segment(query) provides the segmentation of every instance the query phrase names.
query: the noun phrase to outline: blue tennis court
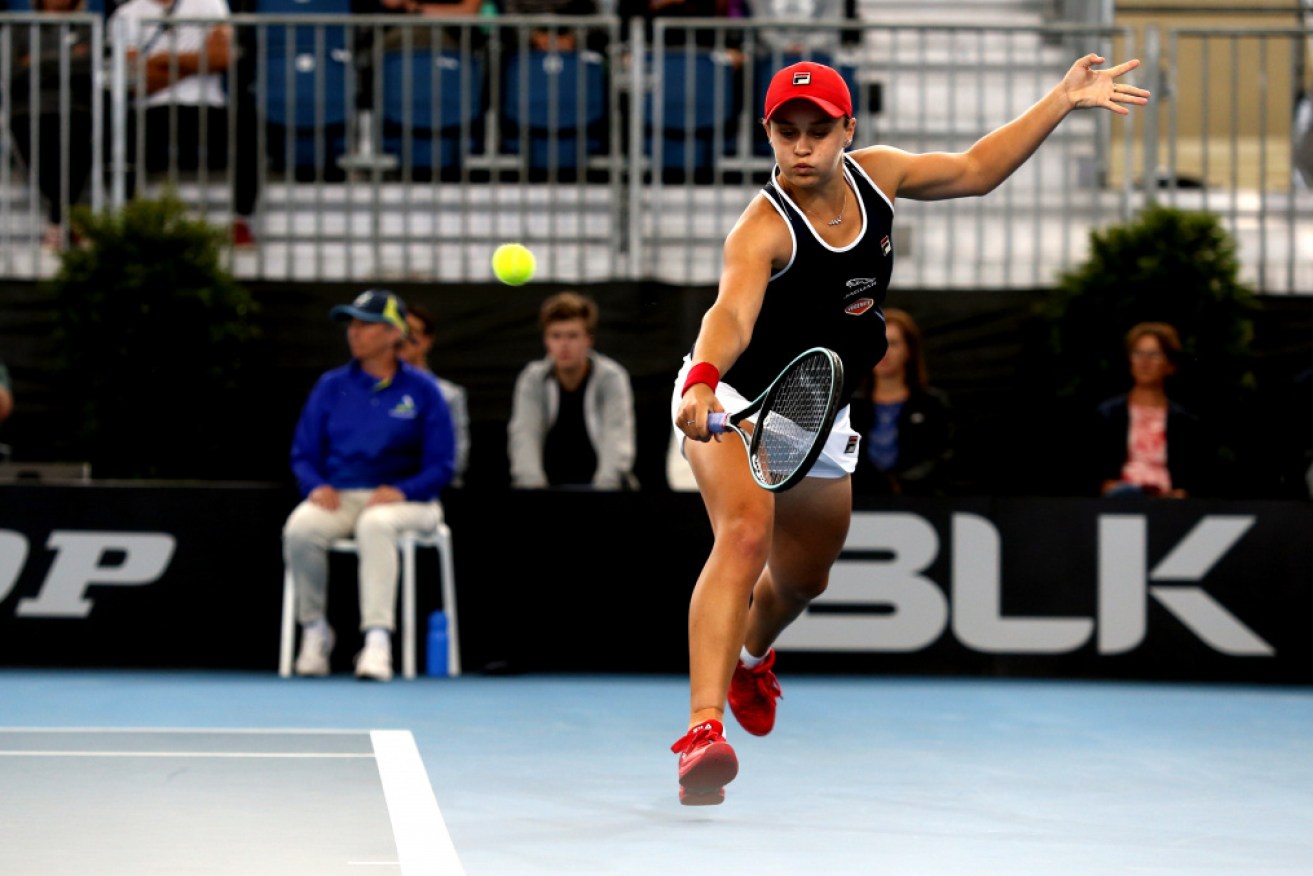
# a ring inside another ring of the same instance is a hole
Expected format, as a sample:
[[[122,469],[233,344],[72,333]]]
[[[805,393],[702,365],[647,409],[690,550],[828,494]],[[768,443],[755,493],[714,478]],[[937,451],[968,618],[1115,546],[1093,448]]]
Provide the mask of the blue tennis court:
[[[687,683],[671,676],[469,676],[372,686],[346,678],[288,680],[264,673],[2,670],[0,686],[0,871],[9,876],[72,874],[670,874],[684,872],[739,874],[1313,874],[1313,693],[1306,688],[986,679],[797,676],[780,667],[784,694],[776,732],[761,740],[726,726],[742,765],[722,807],[679,807],[671,743],[682,733]]]

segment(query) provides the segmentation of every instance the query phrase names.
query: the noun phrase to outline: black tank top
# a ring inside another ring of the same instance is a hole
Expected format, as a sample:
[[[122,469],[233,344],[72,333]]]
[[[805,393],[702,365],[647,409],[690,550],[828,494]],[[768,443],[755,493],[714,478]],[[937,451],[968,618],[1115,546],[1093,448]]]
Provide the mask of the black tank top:
[[[802,211],[776,183],[777,166],[763,192],[789,224],[793,242],[793,257],[789,264],[770,278],[749,346],[722,378],[750,401],[760,395],[791,360],[805,350],[819,345],[836,351],[844,363],[845,379],[841,405],[845,403],[883,355],[887,346],[882,308],[893,264],[892,230],[893,206],[851,157],[844,155],[844,173],[858,197],[863,228],[854,243],[839,250],[822,241]]]

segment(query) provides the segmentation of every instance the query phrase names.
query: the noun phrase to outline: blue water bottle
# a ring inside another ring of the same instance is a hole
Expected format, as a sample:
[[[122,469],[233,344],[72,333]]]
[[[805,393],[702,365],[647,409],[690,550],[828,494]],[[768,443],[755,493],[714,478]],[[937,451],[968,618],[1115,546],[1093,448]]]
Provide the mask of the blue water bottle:
[[[426,668],[428,676],[443,677],[448,676],[448,654],[449,644],[448,621],[445,611],[440,610],[432,613],[429,617],[429,625],[426,654]]]

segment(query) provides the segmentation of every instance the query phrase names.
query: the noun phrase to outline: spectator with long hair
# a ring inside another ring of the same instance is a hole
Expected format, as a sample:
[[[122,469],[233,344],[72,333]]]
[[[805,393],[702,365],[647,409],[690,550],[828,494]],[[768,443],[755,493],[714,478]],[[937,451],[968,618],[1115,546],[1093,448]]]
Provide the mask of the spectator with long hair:
[[[885,308],[887,352],[872,369],[850,404],[852,428],[860,434],[862,449],[852,481],[854,495],[942,495],[952,454],[953,424],[948,396],[929,384],[920,328],[910,314],[896,307]]]
[[[4,363],[0,361],[0,422],[6,420],[13,411],[13,398],[9,373]],[[10,447],[6,444],[0,444],[0,462],[8,459],[11,452]]]

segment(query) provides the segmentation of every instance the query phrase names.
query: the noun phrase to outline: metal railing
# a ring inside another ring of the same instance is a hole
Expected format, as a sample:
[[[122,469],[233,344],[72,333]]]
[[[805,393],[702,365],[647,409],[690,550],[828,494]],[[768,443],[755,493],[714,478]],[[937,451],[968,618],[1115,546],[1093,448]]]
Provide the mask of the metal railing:
[[[238,187],[254,182],[258,203],[251,220],[258,246],[230,250],[230,264],[241,279],[487,281],[492,248],[519,239],[539,253],[539,278],[566,282],[647,279],[686,284],[715,283],[723,238],[774,164],[758,120],[765,80],[779,66],[803,55],[833,64],[851,80],[857,109],[857,143],[886,143],[915,151],[962,150],[1039,99],[1084,51],[1144,61],[1132,79],[1154,90],[1154,105],[1123,119],[1104,112],[1073,113],[1011,179],[985,198],[934,203],[899,200],[897,285],[906,288],[1047,287],[1086,256],[1090,232],[1131,218],[1150,201],[1216,212],[1240,244],[1243,277],[1264,293],[1313,294],[1313,197],[1300,170],[1294,109],[1311,34],[1307,29],[1146,29],[1142,47],[1131,30],[1093,25],[833,25],[799,20],[667,19],[629,28],[614,16],[458,18],[413,22],[394,16],[236,15],[225,21],[240,49],[220,74],[228,100],[222,116],[228,156],[255,156],[244,182],[236,159],[218,168],[148,167],[128,150],[130,124],[143,137],[142,113],[128,113],[146,72],[116,47],[94,71],[93,172],[81,199],[97,210],[122,204],[133,172],[141,194],[172,186],[202,215],[221,226],[233,221]],[[98,16],[0,15],[0,276],[45,277],[59,264],[56,251],[40,246],[47,200],[37,184],[39,162],[58,161],[67,175],[71,143],[40,143],[41,125],[28,125],[26,150],[13,141],[18,34],[46,28],[86,27],[98,58],[104,45],[121,46]],[[45,72],[68,79],[56,115],[70,113],[73,79],[68,63]],[[218,26],[217,20],[178,19],[165,42],[187,27]],[[29,107],[41,85],[28,77]]]
[[[1164,84],[1171,98],[1159,113],[1161,199],[1170,206],[1216,213],[1241,244],[1246,274],[1259,290],[1313,294],[1313,119],[1299,117],[1301,105],[1308,111],[1309,92],[1305,61],[1313,31],[1278,29],[1177,29],[1167,32],[1167,57],[1193,60],[1171,66]]]

